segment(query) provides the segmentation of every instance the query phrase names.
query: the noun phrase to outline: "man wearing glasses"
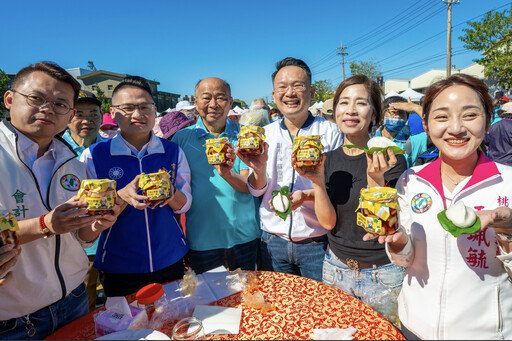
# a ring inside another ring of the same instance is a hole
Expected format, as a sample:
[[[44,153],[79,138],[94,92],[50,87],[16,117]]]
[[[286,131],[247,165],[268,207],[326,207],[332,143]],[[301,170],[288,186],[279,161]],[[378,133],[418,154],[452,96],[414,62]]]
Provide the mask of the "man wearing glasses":
[[[75,199],[81,180],[86,178],[85,166],[76,159],[76,155],[57,134],[64,130],[74,115],[80,85],[70,74],[56,64],[48,63],[37,63],[20,70],[12,82],[12,88],[4,94],[4,104],[10,112],[10,121],[4,120],[0,125],[0,207],[11,211],[19,221],[18,235],[22,250],[12,271],[12,279],[0,289],[0,339],[42,339],[56,330],[88,312],[87,298],[83,281],[87,271],[88,263],[83,247],[90,247],[101,232],[115,223],[116,215],[88,216],[87,203]],[[121,209],[116,205],[115,214]]]
[[[98,133],[102,121],[101,108],[101,103],[92,92],[81,90],[79,94],[75,108],[76,112],[68,125],[68,128],[63,135],[63,139],[70,144],[73,149],[77,154],[77,158],[79,159],[83,151],[91,145],[104,139]],[[98,270],[92,267],[97,248],[97,241],[93,246],[85,250],[89,260],[89,269],[85,278],[90,312],[96,308],[96,289],[98,281]]]
[[[263,196],[259,210],[262,230],[261,245],[261,260],[263,270],[268,270],[294,274],[320,281],[322,281],[322,268],[327,242],[327,230],[320,225],[315,214],[314,203],[308,193],[313,187],[311,181],[300,176],[291,165],[291,155],[294,136],[321,135],[325,153],[342,145],[343,137],[338,131],[335,124],[319,117],[315,117],[308,111],[315,89],[311,85],[311,70],[302,60],[289,57],[279,61],[276,65],[277,69],[272,75],[274,89],[272,93],[274,102],[285,118],[265,126],[266,141],[269,146],[267,155],[262,154],[259,159],[267,164],[260,170],[257,166],[249,178],[249,188],[255,197]],[[269,206],[273,191],[284,186],[290,187],[292,213],[283,221]],[[251,165],[251,161],[237,151],[237,155],[246,163]]]
[[[107,297],[128,295],[151,283],[163,283],[182,278],[184,274],[183,258],[189,249],[183,233],[175,218],[175,214],[184,213],[189,209],[192,199],[190,188],[190,170],[184,153],[176,143],[155,136],[153,132],[156,116],[156,108],[149,85],[143,77],[130,76],[123,79],[115,88],[112,95],[111,115],[120,127],[119,133],[114,137],[91,146],[82,153],[81,160],[86,163],[87,173],[90,178],[111,179],[117,182],[118,196],[124,201],[121,214],[109,233],[102,234],[99,241],[97,253],[93,266],[104,273],[104,289]],[[152,201],[142,194],[138,184],[141,173],[154,173],[164,168],[169,172],[171,184],[171,193],[168,199]]]

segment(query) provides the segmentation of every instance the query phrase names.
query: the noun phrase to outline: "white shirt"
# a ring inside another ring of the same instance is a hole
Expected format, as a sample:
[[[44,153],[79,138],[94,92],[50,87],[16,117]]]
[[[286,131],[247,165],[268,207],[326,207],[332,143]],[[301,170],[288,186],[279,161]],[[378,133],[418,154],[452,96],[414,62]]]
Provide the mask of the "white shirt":
[[[25,135],[15,128],[18,134],[18,145],[21,160],[31,169],[39,185],[41,194],[43,199],[47,198],[48,185],[50,182],[56,162],[55,147],[53,139],[47,151],[42,156],[38,158],[37,155],[39,149],[39,145],[27,137]]]
[[[261,189],[255,189],[249,186],[250,193],[257,197],[263,195],[260,207],[260,221],[262,230],[287,240],[298,241],[308,238],[318,237],[326,234],[327,230],[322,227],[317,219],[314,208],[314,202],[306,201],[298,208],[292,211],[289,217],[284,221],[271,210],[268,203],[272,197],[272,192],[284,186],[288,186],[292,192],[299,190],[308,190],[313,188],[312,182],[296,173],[291,164],[291,157],[293,140],[282,119],[265,126],[266,141],[269,145],[267,167],[266,171],[267,179],[267,185]],[[321,142],[324,147],[323,153],[338,148],[343,142],[343,136],[335,124],[320,117],[313,117],[311,114],[298,132],[297,136],[318,135],[322,136]]]

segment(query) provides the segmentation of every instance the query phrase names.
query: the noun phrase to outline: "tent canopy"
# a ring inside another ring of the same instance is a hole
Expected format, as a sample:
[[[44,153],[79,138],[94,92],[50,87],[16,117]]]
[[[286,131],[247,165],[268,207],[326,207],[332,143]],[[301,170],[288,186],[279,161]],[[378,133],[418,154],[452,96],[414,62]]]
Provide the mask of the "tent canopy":
[[[309,107],[310,111],[312,109],[321,109],[323,106],[324,102],[320,101],[321,102],[316,102],[311,106]]]
[[[400,92],[400,96],[406,99],[410,98],[412,102],[413,101],[420,101],[423,96],[424,98],[424,94],[422,94],[410,88],[408,88],[408,89],[401,93]]]
[[[396,91],[392,90],[389,92],[387,92],[389,93],[385,95],[385,98],[387,98],[395,96],[400,96]]]
[[[241,109],[237,104],[237,107],[236,105],[234,109],[233,107],[233,111],[237,112],[235,113],[240,113],[240,115],[243,111],[242,107]]]

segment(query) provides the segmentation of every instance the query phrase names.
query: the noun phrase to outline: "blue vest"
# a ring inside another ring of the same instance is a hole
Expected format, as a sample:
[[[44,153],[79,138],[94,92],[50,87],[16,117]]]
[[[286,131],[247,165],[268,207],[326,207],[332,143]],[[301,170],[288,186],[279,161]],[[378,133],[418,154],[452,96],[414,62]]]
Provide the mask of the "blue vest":
[[[187,252],[189,248],[182,231],[175,217],[173,210],[168,206],[139,210],[128,204],[112,227],[102,232],[99,241],[94,267],[100,270],[111,273],[147,273],[160,270],[180,261]],[[177,144],[164,139],[159,139],[165,148],[165,154],[146,154],[140,158],[134,155],[111,155],[110,150],[112,139],[97,143],[89,148],[90,150],[98,179],[111,179],[116,180],[116,189],[122,189],[138,175],[143,172],[147,174],[156,172],[164,166],[171,175],[171,182],[174,186],[178,162],[179,148]]]

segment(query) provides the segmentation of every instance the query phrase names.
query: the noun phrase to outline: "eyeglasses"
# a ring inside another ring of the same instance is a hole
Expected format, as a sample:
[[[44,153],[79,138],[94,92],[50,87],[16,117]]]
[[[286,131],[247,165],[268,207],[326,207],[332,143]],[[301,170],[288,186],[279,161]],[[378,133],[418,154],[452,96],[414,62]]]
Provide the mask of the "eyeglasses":
[[[69,111],[73,109],[70,105],[63,101],[53,101],[47,100],[41,96],[35,94],[31,94],[27,95],[19,92],[15,90],[11,90],[12,92],[17,93],[21,95],[26,98],[27,105],[34,107],[39,108],[43,106],[47,103],[51,104],[55,113],[59,115],[66,115]]]
[[[85,115],[80,113],[76,113],[76,114],[73,119],[80,120],[82,120],[95,121],[100,119],[100,115],[99,114]]]
[[[289,86],[283,86],[285,85],[279,86],[275,89],[278,94],[283,94],[287,92],[291,87],[292,92],[298,93],[303,92],[306,90],[306,85],[301,83],[300,83]]]
[[[148,115],[148,114],[152,113],[154,109],[155,103],[143,103],[138,105],[132,104],[128,104],[114,105],[111,107],[117,108],[125,113],[129,115],[131,115],[136,111],[134,110],[138,109],[140,114]]]

